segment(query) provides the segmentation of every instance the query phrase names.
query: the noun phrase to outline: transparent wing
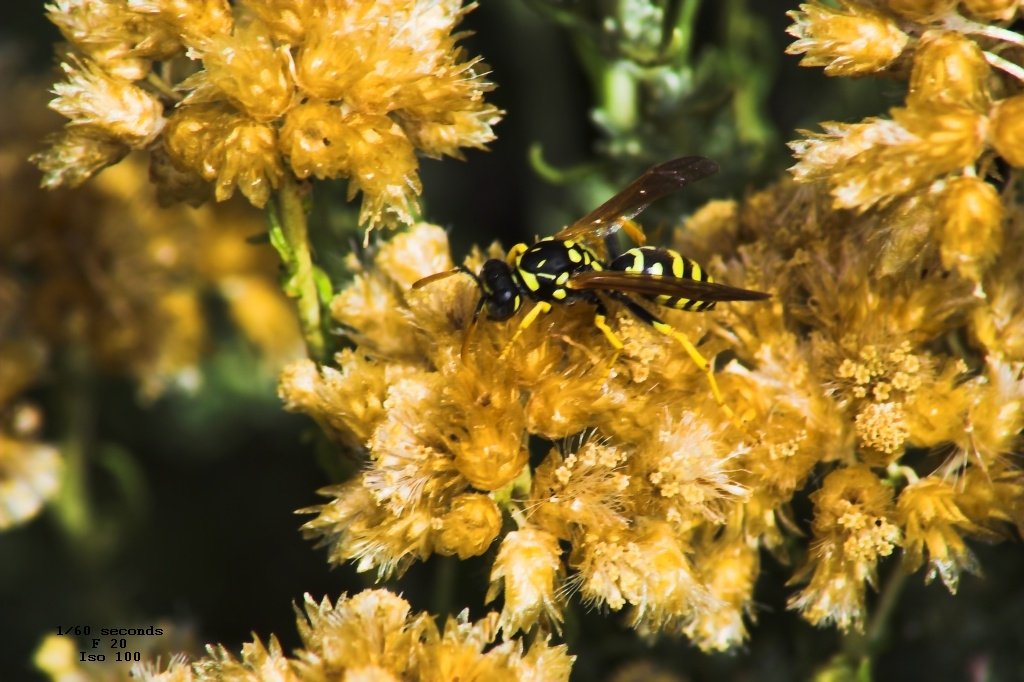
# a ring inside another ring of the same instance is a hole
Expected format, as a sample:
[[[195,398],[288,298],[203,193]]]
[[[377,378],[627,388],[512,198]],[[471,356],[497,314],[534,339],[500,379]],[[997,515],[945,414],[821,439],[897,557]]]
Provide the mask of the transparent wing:
[[[555,240],[579,240],[603,253],[603,238],[626,226],[633,240],[643,244],[643,234],[632,220],[656,200],[674,192],[695,181],[718,172],[718,165],[709,159],[698,156],[689,156],[676,159],[651,167],[624,189],[592,211],[554,235]]]

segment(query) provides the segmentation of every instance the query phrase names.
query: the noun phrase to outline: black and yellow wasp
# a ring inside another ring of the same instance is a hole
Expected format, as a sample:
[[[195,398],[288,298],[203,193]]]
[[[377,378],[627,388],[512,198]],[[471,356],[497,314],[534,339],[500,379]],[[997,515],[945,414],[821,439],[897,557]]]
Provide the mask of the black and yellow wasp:
[[[413,285],[416,289],[461,271],[474,278],[481,292],[469,329],[474,327],[484,307],[490,320],[507,320],[522,310],[526,298],[534,302],[502,353],[503,357],[526,328],[555,304],[585,302],[595,307],[594,323],[615,350],[622,350],[623,343],[607,323],[608,313],[605,298],[617,301],[643,322],[680,342],[693,361],[707,374],[716,401],[732,416],[723,402],[710,364],[685,335],[669,325],[630,296],[634,294],[669,308],[700,312],[712,309],[718,301],[749,301],[767,299],[769,294],[717,283],[695,262],[668,248],[645,246],[644,234],[632,219],[658,199],[718,171],[718,164],[701,156],[682,157],[651,167],[615,196],[553,236],[529,245],[518,243],[508,253],[506,260],[488,259],[478,274],[462,266],[423,278]],[[603,258],[606,239],[621,229],[638,245],[613,258]]]

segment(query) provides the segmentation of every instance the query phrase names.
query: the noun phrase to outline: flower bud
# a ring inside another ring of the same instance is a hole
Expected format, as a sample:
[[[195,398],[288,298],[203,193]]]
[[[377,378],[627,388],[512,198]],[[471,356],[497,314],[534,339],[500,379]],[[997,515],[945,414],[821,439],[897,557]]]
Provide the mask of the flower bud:
[[[165,138],[166,148],[173,161],[180,166],[190,169],[209,181],[215,181],[215,196],[218,201],[227,200],[233,193],[235,186],[257,207],[264,206],[273,187],[277,187],[284,171],[277,150],[277,137],[273,128],[242,116],[227,107],[215,104],[179,107],[170,119]]]
[[[908,38],[892,19],[868,7],[849,1],[843,1],[840,10],[817,4],[802,4],[799,10],[787,13],[796,22],[786,31],[799,39],[786,48],[787,54],[805,54],[800,64],[804,66],[824,66],[826,75],[845,76],[869,73],[884,69],[902,53]]]
[[[118,162],[128,154],[130,149],[127,145],[101,134],[90,126],[77,126],[67,130],[53,139],[49,148],[29,158],[44,174],[41,185],[50,190],[61,186],[76,187],[102,169]]]
[[[915,106],[923,103],[962,104],[979,111],[985,111],[989,103],[988,81],[990,69],[981,50],[976,43],[956,32],[930,31],[923,36],[914,57],[914,62],[909,84],[908,105]]]
[[[204,69],[195,80],[189,79],[181,87],[185,88],[194,83],[212,85],[238,108],[258,121],[271,121],[283,115],[292,104],[295,97],[295,87],[291,79],[291,55],[287,49],[275,46],[263,24],[256,20],[238,28],[230,35],[217,35],[203,42],[202,49],[190,51],[190,55],[202,57]],[[204,89],[201,85],[195,92],[202,96]]]
[[[995,149],[1007,162],[1016,167],[1024,167],[1024,95],[1019,95],[997,102],[990,112],[990,143]]]
[[[158,135],[164,126],[163,107],[157,98],[128,81],[108,74],[92,61],[76,59],[72,62],[65,62],[60,66],[68,77],[67,82],[55,84],[54,92],[57,96],[49,106],[71,120],[72,125],[88,125],[121,142],[137,149],[145,147]]]
[[[531,528],[526,528],[506,534],[503,539],[490,575],[491,584],[485,601],[490,602],[500,593],[504,592],[504,604],[501,616],[501,626],[507,636],[519,630],[530,630],[542,615],[556,626],[561,618],[556,589],[562,567],[560,546],[556,537],[547,531]]]
[[[975,177],[957,177],[949,182],[942,198],[943,208],[941,214],[945,216],[941,237],[941,254],[943,265],[947,268],[955,267],[971,280],[978,281],[982,272],[997,256],[1002,246],[1003,236],[1002,226],[1004,211],[997,190],[990,184]]]
[[[967,13],[976,18],[991,21],[1007,21],[1013,18],[1017,11],[1019,0],[962,0],[962,4]]]
[[[500,438],[498,432],[502,430],[500,425],[495,424],[493,428],[480,428],[475,431],[486,431],[487,435],[474,432],[473,437],[462,447],[455,448],[455,466],[464,477],[475,487],[482,490],[496,490],[509,483],[517,477],[529,459],[528,451],[522,447],[508,447],[507,438]]]
[[[496,504],[489,496],[477,493],[468,493],[456,497],[448,513],[443,516],[441,529],[436,540],[437,551],[443,555],[457,555],[462,560],[483,554],[495,539],[501,528],[501,514]]]

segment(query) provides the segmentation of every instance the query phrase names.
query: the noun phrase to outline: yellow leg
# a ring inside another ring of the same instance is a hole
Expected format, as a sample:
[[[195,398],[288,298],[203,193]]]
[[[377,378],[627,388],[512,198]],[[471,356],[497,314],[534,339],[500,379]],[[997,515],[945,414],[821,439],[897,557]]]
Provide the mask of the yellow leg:
[[[616,351],[620,351],[624,346],[622,342],[619,338],[608,325],[604,314],[599,313],[595,315],[594,323],[602,332],[610,344]]]
[[[662,333],[673,337],[679,342],[695,364],[705,373],[715,401],[732,423],[749,437],[754,438],[744,423],[725,402],[718,386],[711,364],[699,351],[685,334],[663,322],[657,321],[651,323],[654,328]]]
[[[646,244],[646,237],[638,223],[630,219],[622,220],[621,227],[622,231],[638,246],[642,246]]]
[[[599,311],[594,318],[594,324],[604,335],[609,343],[613,347],[614,352],[608,363],[608,373],[614,366],[624,346],[621,340],[608,325],[606,321],[606,315]]]
[[[524,317],[518,326],[516,331],[513,336],[503,349],[498,359],[503,360],[512,346],[525,329],[527,329],[536,319],[539,315],[548,313],[551,309],[551,304],[545,301],[539,301]]]

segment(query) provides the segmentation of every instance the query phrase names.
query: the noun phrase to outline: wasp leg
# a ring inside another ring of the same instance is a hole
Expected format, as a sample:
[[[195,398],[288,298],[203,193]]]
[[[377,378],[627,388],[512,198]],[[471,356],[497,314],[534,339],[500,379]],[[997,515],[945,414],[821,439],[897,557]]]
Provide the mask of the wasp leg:
[[[607,323],[608,312],[606,307],[603,302],[595,297],[594,303],[596,310],[594,320],[594,324],[603,334],[609,343],[613,347],[614,352],[608,364],[608,372],[613,367],[619,356],[624,345],[620,338],[617,336]]]
[[[610,344],[616,351],[620,351],[624,347],[622,341],[614,332],[607,323],[608,312],[604,303],[599,300],[595,302],[596,311],[594,319],[594,324],[604,335]]]
[[[536,319],[539,315],[549,313],[552,307],[550,303],[546,301],[538,301],[536,305],[524,316],[513,336],[505,346],[499,356],[498,360],[503,360],[510,349],[524,330],[528,328]]]
[[[622,222],[621,227],[622,231],[638,246],[644,246],[646,243],[646,236],[639,224],[630,219],[627,219]]]
[[[732,423],[747,435],[752,437],[745,424],[725,402],[717,383],[711,363],[705,358],[685,334],[666,323],[646,309],[621,292],[608,292],[611,296],[625,305],[633,314],[659,332],[672,337],[681,344],[691,359],[706,376],[714,399]]]

